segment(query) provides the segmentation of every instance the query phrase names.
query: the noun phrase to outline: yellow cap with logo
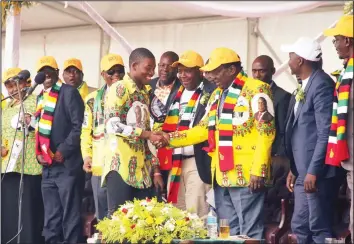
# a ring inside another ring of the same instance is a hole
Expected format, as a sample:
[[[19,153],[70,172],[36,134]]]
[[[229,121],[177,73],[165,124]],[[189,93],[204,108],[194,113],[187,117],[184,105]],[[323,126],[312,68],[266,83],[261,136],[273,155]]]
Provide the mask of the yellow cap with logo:
[[[220,66],[220,65],[225,64],[237,62],[241,62],[238,54],[229,48],[221,47],[222,48],[217,48],[212,51],[210,55],[208,64],[202,67],[201,68],[200,70],[207,72],[214,70]]]
[[[67,69],[67,68],[72,66],[75,67],[81,71],[83,71],[82,64],[80,60],[75,58],[71,58],[67,60],[64,63],[64,70]]]
[[[324,35],[327,36],[336,36],[340,35],[346,37],[352,38],[354,37],[353,32],[353,24],[354,18],[353,20],[353,15],[346,15],[341,17],[334,28],[328,29],[324,31]]]
[[[177,67],[179,63],[186,67],[191,68],[196,67],[200,67],[204,66],[204,61],[200,54],[197,53],[197,52],[190,50],[183,52],[180,56],[178,61],[174,62],[172,65],[172,67]]]
[[[106,54],[101,60],[101,71],[107,71],[113,67],[115,65],[120,65],[124,66],[123,60],[121,56],[116,54]]]
[[[41,58],[40,58],[37,63],[36,68],[37,72],[39,72],[42,68],[47,66],[52,68],[54,69],[58,69],[58,66],[56,61],[54,57],[52,56],[45,56]]]
[[[4,83],[9,79],[18,75],[22,70],[20,68],[16,67],[14,68],[10,68],[6,70],[3,74],[2,81]]]

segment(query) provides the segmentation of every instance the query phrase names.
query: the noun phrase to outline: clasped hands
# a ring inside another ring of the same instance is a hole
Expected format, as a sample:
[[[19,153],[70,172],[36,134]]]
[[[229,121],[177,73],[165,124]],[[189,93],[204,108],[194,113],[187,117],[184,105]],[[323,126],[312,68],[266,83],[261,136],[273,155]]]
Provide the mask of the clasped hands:
[[[151,142],[157,149],[168,146],[169,145],[169,141],[170,139],[168,134],[164,132],[160,131],[156,132],[150,132],[150,134],[148,138]]]

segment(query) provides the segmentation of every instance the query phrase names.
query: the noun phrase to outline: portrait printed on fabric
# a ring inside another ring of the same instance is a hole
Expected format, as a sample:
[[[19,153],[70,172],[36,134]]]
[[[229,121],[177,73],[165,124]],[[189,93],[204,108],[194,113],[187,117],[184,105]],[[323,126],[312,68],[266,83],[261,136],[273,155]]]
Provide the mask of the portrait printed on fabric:
[[[252,112],[253,110],[255,112],[254,117],[258,122],[261,122],[268,123],[273,120],[274,116],[274,110],[273,103],[271,99],[268,95],[263,93],[259,93],[253,97],[251,104],[252,108]]]
[[[144,130],[146,130],[148,127],[149,122],[150,124],[150,116],[149,112],[148,107],[147,105],[140,102],[140,101],[137,101],[133,102],[132,106],[129,110],[127,114],[127,125],[140,128]]]
[[[167,113],[166,108],[165,110],[165,105],[160,101],[156,95],[153,95],[153,98],[151,99],[150,108],[149,106],[150,112],[150,114],[153,121],[159,123],[163,123],[165,120]]]

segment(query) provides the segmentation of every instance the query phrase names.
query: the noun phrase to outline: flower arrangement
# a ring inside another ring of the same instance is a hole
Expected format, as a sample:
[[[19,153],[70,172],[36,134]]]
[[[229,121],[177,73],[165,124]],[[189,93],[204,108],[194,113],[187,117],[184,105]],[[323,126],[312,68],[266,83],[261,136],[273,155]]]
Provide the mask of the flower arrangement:
[[[121,243],[125,242],[136,243],[170,243],[174,239],[180,239],[184,240],[191,239],[196,237],[201,238],[206,238],[207,232],[204,227],[204,221],[196,215],[179,209],[170,204],[158,202],[156,198],[151,199],[135,200],[132,202],[127,202],[118,209],[113,215],[111,219],[106,218],[98,223],[96,227],[98,231],[102,233],[102,239],[107,243]]]
[[[304,102],[306,97],[306,95],[304,91],[301,86],[302,85],[299,85],[296,91],[295,96],[295,100],[298,102]]]
[[[18,14],[23,6],[27,7],[27,8],[32,6],[36,4],[35,3],[34,1],[17,1],[7,0],[3,0],[1,1],[2,13],[2,26],[5,26],[6,22],[6,19],[9,13],[16,15]]]

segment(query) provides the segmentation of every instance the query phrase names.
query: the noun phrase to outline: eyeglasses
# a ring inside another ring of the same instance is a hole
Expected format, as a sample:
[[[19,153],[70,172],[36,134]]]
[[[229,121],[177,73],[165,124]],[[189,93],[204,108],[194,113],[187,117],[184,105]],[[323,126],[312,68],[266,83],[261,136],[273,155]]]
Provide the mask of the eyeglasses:
[[[119,74],[123,73],[123,71],[119,69],[114,69],[106,71],[107,74],[111,76],[113,76],[115,74]]]

